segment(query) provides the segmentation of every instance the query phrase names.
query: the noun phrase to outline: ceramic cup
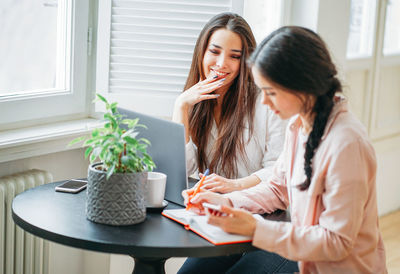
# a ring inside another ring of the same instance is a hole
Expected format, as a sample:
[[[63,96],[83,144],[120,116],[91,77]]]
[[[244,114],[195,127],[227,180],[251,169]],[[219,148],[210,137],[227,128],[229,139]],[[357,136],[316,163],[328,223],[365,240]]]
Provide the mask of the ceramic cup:
[[[167,178],[166,174],[165,174],[158,172],[148,172],[148,176],[146,184],[145,199],[146,208],[147,207],[162,207],[164,198]]]

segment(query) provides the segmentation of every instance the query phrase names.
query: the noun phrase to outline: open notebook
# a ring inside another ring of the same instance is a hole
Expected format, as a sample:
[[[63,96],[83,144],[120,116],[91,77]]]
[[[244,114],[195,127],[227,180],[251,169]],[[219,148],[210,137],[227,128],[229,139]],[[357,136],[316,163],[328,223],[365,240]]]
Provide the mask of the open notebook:
[[[252,238],[249,236],[245,236],[233,234],[229,234],[218,227],[207,223],[207,216],[203,215],[198,215],[194,212],[183,209],[172,209],[168,210],[163,210],[162,215],[175,221],[185,226],[185,228],[194,232],[215,245],[231,244],[236,243],[251,242]],[[263,218],[259,215],[254,215],[258,217]]]

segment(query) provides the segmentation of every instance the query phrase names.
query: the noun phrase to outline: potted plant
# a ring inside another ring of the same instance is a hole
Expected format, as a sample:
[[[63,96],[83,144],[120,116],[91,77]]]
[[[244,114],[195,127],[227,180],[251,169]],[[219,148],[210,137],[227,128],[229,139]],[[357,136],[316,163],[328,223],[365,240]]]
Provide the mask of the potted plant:
[[[139,124],[139,119],[126,119],[117,111],[117,103],[110,103],[102,96],[97,93],[97,98],[106,104],[106,112],[104,115],[105,123],[103,127],[94,129],[89,137],[84,136],[71,141],[70,145],[84,141],[82,145],[88,148],[85,151],[85,158],[89,157],[91,165],[88,170],[88,180],[86,210],[87,218],[92,221],[105,224],[116,225],[129,225],[139,223],[145,220],[146,216],[146,211],[144,199],[144,189],[147,178],[147,171],[151,171],[155,166],[153,159],[146,153],[147,146],[151,144],[146,138],[137,138],[138,134],[137,127],[147,128],[143,125]],[[94,163],[99,158],[100,162]]]

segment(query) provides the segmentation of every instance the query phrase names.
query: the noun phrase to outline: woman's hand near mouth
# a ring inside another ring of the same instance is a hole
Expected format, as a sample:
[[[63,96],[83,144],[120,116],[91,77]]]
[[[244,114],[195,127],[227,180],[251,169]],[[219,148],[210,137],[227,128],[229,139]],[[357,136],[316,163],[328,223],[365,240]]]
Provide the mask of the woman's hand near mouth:
[[[204,80],[200,81],[196,84],[179,95],[175,102],[173,114],[172,119],[174,122],[181,123],[185,126],[186,143],[188,143],[190,139],[189,128],[189,109],[199,102],[206,100],[210,100],[218,98],[221,95],[217,94],[210,94],[224,84],[225,78],[219,79],[217,75],[209,75],[209,77]]]
[[[183,109],[187,109],[191,107],[201,101],[206,100],[215,99],[220,96],[217,94],[210,94],[214,91],[220,87],[224,83],[225,78],[220,79],[218,75],[212,75],[212,73],[209,77],[204,80],[200,81],[196,84],[182,93],[178,98],[176,102],[175,106]]]

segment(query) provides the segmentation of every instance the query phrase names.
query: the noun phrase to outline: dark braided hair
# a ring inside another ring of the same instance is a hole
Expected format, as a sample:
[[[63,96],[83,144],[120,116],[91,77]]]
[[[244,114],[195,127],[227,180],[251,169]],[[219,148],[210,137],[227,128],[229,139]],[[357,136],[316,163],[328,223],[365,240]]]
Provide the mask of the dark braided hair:
[[[297,186],[301,190],[307,190],[311,183],[312,171],[312,161],[314,154],[320,143],[330,114],[334,104],[334,96],[337,91],[342,91],[342,86],[340,82],[336,77],[337,71],[333,63],[328,50],[325,44],[318,34],[306,28],[294,26],[287,26],[278,29],[265,38],[250,57],[249,63],[257,68],[262,75],[269,81],[274,83],[286,91],[297,95],[300,93],[307,95],[309,99],[304,102],[303,107],[304,112],[310,111],[314,118],[313,126],[306,144],[304,169],[306,176],[306,181]],[[312,101],[310,97],[316,98],[313,106],[310,105]]]

